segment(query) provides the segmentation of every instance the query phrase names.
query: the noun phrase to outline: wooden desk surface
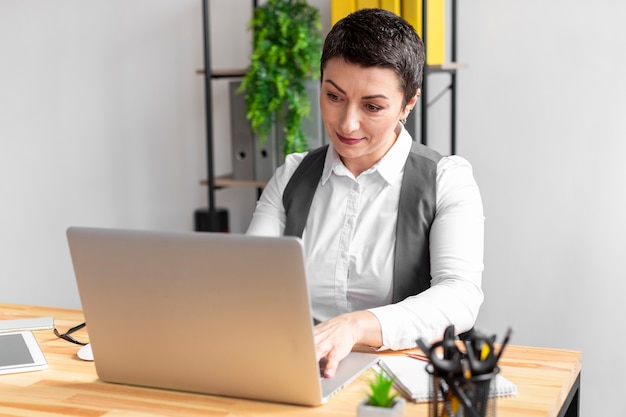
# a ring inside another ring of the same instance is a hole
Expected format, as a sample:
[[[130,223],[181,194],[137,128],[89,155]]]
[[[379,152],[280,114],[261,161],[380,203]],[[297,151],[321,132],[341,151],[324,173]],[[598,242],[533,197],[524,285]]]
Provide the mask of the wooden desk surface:
[[[76,356],[79,346],[57,338],[51,330],[33,331],[49,363],[47,370],[0,376],[0,415],[5,416],[151,416],[334,416],[356,416],[356,408],[367,389],[367,381],[371,374],[366,374],[342,391],[325,405],[311,408],[162,390],[111,384],[99,381],[93,363],[80,360]],[[557,416],[580,372],[582,363],[581,352],[574,351],[516,346],[508,346],[500,361],[501,373],[518,385],[518,396],[497,399],[497,417],[548,417]],[[83,321],[82,311],[78,310],[7,304],[0,304],[0,319],[11,319],[47,316],[54,317],[56,326],[63,331]],[[405,416],[428,416],[427,404],[407,404]],[[74,334],[78,340],[88,340],[87,331],[83,329]]]

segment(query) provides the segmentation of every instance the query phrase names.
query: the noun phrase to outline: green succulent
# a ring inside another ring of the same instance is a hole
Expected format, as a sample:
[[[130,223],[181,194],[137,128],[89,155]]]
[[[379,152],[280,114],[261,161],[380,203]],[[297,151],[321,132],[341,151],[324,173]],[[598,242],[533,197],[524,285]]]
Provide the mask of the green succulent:
[[[391,389],[392,389],[394,381],[382,368],[369,383],[370,391],[371,391],[368,395],[368,404],[374,406],[387,408],[392,406],[397,395],[397,393],[392,393]]]
[[[284,124],[285,141],[282,146],[284,154],[308,151],[308,141],[301,127],[301,120],[309,116],[310,108],[305,89],[306,82],[311,79],[317,79],[322,46],[321,25],[318,9],[309,5],[305,0],[268,0],[265,4],[256,8],[248,27],[253,33],[253,48],[250,66],[242,81],[239,92],[245,91],[248,118],[262,145],[276,121],[281,120]]]

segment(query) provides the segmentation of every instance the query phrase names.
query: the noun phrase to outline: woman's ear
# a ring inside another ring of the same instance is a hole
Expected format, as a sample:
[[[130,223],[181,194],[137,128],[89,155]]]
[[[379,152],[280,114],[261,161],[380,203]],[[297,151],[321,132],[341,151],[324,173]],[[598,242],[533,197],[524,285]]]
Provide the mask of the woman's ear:
[[[415,106],[420,95],[422,89],[418,89],[416,93],[410,100],[405,107],[403,111],[403,115],[402,119],[406,119],[411,111]]]

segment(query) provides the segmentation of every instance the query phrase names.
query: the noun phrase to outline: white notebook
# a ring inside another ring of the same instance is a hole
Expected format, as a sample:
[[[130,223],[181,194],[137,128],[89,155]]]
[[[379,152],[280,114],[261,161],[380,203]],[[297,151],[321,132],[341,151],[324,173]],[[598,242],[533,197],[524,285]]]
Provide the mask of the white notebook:
[[[380,367],[395,379],[394,386],[410,400],[416,402],[427,402],[431,399],[430,390],[430,376],[426,370],[427,362],[406,356],[383,356],[379,363]],[[495,379],[495,383],[491,385],[490,392],[490,397],[499,397],[517,395],[518,391],[516,385],[498,373]]]

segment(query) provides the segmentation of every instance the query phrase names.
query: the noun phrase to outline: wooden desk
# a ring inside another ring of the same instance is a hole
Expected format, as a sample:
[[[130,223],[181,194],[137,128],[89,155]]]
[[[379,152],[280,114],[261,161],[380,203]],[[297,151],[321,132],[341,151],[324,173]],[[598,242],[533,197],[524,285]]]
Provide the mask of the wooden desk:
[[[323,406],[311,408],[137,387],[105,383],[98,380],[93,363],[80,360],[76,356],[79,346],[57,338],[50,329],[34,332],[49,363],[48,370],[6,375],[0,375],[0,416],[145,416],[291,416],[356,416],[356,408],[367,389],[367,381],[371,374],[366,374],[349,386]],[[518,346],[508,346],[501,360],[501,373],[518,385],[519,396],[497,399],[497,417],[533,417],[578,416],[578,394],[582,360],[581,352]],[[7,304],[0,304],[0,319],[53,316],[57,327],[63,331],[83,321],[82,313],[78,310]],[[407,404],[405,416],[428,416],[427,404]],[[73,334],[77,339],[88,340],[87,331],[83,329]]]

